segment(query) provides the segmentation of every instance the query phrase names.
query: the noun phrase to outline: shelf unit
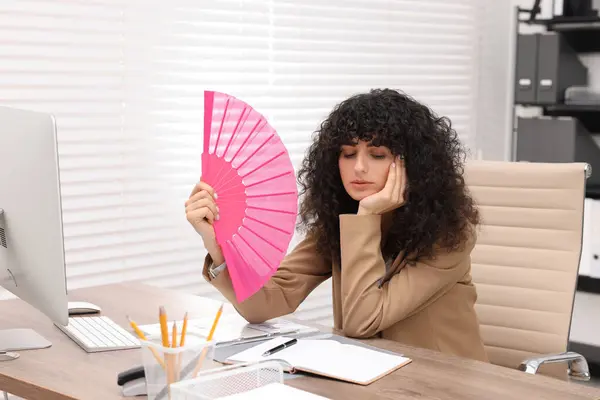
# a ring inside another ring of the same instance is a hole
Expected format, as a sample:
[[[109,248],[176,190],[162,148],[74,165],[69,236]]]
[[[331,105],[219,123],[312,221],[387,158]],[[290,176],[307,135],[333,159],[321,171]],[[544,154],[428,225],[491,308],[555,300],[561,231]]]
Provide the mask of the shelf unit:
[[[574,51],[581,54],[600,52],[600,17],[557,17],[550,19],[536,19],[532,20],[520,18],[520,11],[518,7],[516,11],[517,19],[517,35],[519,31],[519,24],[541,25],[548,31],[559,33]],[[534,104],[519,104],[513,103],[513,119],[516,120],[516,106],[528,106],[540,108],[544,116],[567,116],[576,118],[592,134],[596,133],[600,134],[600,104],[594,105],[559,104],[544,105]],[[591,366],[600,370],[600,346],[570,341],[569,346],[570,350],[584,354]],[[600,280],[587,276],[579,275],[577,287],[578,292],[600,293]],[[586,198],[600,199],[600,185],[587,184],[586,193]],[[516,126],[513,132],[513,139],[517,138]],[[591,174],[600,174],[600,171],[593,170]]]
[[[549,19],[521,19],[519,14],[521,10],[517,8],[516,14],[519,23],[542,26],[548,31],[556,32],[562,35],[573,49],[578,53],[583,53],[600,52],[600,17],[557,17]],[[587,130],[591,133],[596,133],[600,134],[600,104],[594,105],[559,104],[546,105],[530,104],[517,104],[523,106],[537,107],[542,110],[542,114],[546,116],[570,116],[578,119]],[[588,185],[586,193],[586,197],[600,199],[600,185]],[[516,139],[516,129],[512,136]],[[600,173],[600,171],[592,171],[592,173]],[[517,23],[517,35],[519,25]],[[597,286],[600,287],[600,280]]]
[[[579,53],[600,52],[600,17],[559,17],[550,19],[520,20],[520,22],[535,25],[542,25],[549,31],[560,32],[565,38],[571,47]]]

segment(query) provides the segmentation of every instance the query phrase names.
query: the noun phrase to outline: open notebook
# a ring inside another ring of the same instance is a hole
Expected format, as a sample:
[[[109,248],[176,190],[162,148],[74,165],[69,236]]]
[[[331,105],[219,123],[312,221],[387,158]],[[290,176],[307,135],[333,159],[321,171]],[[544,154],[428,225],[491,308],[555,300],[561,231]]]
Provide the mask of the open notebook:
[[[367,385],[379,379],[412,361],[402,356],[342,343],[332,340],[299,339],[296,344],[264,358],[262,354],[266,351],[288,341],[290,337],[278,337],[262,343],[229,357],[226,361],[229,363],[262,361],[267,360],[277,360],[283,362],[289,372],[302,371],[340,380],[363,385]]]

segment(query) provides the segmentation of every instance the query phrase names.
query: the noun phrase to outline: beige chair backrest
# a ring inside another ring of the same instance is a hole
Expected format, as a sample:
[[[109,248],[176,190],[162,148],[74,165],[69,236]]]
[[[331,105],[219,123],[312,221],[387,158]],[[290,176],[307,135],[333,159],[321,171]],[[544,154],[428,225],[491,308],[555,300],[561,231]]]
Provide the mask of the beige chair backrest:
[[[527,357],[567,351],[568,340],[582,244],[582,232],[587,164],[581,163],[558,164],[482,161],[469,161],[465,169],[466,182],[480,209],[482,221],[476,246],[472,254],[472,273],[478,294],[476,309],[480,320],[483,339],[491,362],[498,365],[515,368]],[[556,366],[544,369],[546,373],[562,375],[566,370],[566,364],[557,372]]]

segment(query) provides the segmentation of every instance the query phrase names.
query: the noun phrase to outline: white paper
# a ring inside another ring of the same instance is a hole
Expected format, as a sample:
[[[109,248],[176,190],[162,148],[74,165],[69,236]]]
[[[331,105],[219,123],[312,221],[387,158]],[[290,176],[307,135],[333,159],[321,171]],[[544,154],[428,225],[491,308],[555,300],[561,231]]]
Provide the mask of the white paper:
[[[281,360],[298,369],[304,369],[335,378],[365,384],[393,370],[407,362],[407,358],[397,355],[377,351],[353,345],[343,344],[333,340],[321,340],[299,339],[297,343],[285,349],[266,357],[261,356],[264,352],[290,340],[290,337],[278,337],[231,356],[229,360],[233,362],[254,362],[264,360]]]
[[[224,342],[234,340],[241,338],[250,338],[268,333],[284,333],[298,330],[298,333],[303,333],[318,332],[318,329],[298,324],[282,319],[276,319],[260,324],[250,324],[237,313],[225,315],[225,312],[219,322],[215,331],[213,339],[217,342]],[[207,338],[213,323],[213,318],[207,318],[189,319],[186,334],[186,343],[189,337],[194,337],[200,340],[204,340]],[[160,339],[161,335],[160,323],[144,325],[139,326],[149,339]],[[181,333],[183,321],[175,321],[177,326],[177,331]],[[168,324],[170,330],[172,323],[170,320]]]
[[[274,333],[298,331],[298,333],[304,333],[317,332],[318,329],[299,324],[288,320],[282,319],[276,319],[259,324],[252,324],[248,325],[248,327],[267,333]]]
[[[237,394],[218,398],[221,400],[257,400],[274,399],[297,400],[327,400],[327,398],[320,396],[279,383],[272,383],[252,390]]]

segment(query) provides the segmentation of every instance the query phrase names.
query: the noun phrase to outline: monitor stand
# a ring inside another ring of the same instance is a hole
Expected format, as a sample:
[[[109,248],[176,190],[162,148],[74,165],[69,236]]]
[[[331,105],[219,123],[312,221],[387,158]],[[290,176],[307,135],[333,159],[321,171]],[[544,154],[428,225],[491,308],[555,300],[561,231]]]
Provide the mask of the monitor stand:
[[[47,348],[52,345],[51,342],[46,339],[33,330],[31,329],[8,329],[4,330],[0,330],[0,361],[9,361],[18,358],[19,355],[13,351],[30,350]]]
[[[17,359],[19,356],[19,354],[14,352],[0,352],[0,362],[5,361],[11,361]]]
[[[51,343],[32,329],[2,329],[0,332],[0,361],[9,361],[20,357],[15,351],[40,349],[50,347]],[[4,286],[10,282],[10,285],[16,285],[15,275],[7,268],[6,258],[6,239],[4,229],[3,209],[0,208],[0,286]]]
[[[18,328],[16,329],[0,329],[0,362],[13,360],[19,357],[19,354],[14,351],[41,349],[50,347],[51,343],[46,339],[32,329]],[[2,279],[0,277],[0,283],[2,283]]]

